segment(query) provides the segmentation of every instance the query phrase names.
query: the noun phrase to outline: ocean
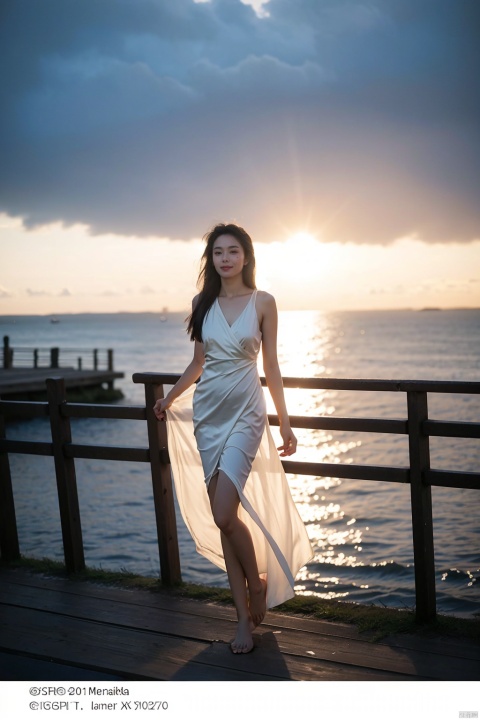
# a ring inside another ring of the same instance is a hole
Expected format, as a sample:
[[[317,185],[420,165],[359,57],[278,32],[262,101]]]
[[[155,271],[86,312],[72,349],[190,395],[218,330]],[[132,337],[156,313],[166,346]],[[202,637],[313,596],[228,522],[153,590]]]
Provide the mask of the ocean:
[[[279,315],[279,360],[283,376],[428,380],[480,380],[480,310],[406,311],[354,312],[281,311]],[[314,547],[315,557],[297,576],[297,593],[391,607],[412,608],[415,602],[409,485],[288,474],[289,485]],[[143,387],[131,382],[133,372],[182,372],[191,359],[193,347],[185,333],[184,314],[124,313],[60,315],[56,324],[43,316],[0,316],[1,335],[9,335],[11,346],[79,349],[114,348],[115,368],[126,375],[114,385],[125,393],[121,404],[144,404]],[[158,576],[159,563],[149,465],[108,461],[76,460],[76,468],[86,561],[91,566]],[[432,488],[437,599],[438,612],[468,617],[479,611],[480,541],[479,524],[480,492],[475,490]],[[63,558],[53,459],[24,455],[10,455],[21,553],[33,557]],[[408,466],[408,442],[405,436],[298,430],[299,448],[294,459],[345,463]],[[347,417],[406,417],[406,396],[399,393],[287,390],[286,397],[290,414],[324,414]],[[80,443],[147,446],[146,424],[142,421],[72,420],[73,441]],[[473,440],[431,438],[432,468],[479,472],[480,442]],[[183,580],[227,587],[226,575],[198,554],[177,510]],[[429,414],[432,419],[480,421],[480,399],[476,395],[429,395]],[[8,423],[7,436],[16,439],[50,440],[49,421],[38,419]],[[268,410],[274,407],[267,393]]]

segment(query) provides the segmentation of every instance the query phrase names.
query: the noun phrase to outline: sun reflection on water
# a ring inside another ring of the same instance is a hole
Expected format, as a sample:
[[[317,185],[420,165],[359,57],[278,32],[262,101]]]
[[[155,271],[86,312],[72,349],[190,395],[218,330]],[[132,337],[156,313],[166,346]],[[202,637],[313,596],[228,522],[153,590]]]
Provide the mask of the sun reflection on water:
[[[363,529],[356,524],[356,518],[348,517],[339,502],[330,501],[328,494],[343,483],[338,477],[317,477],[289,474],[288,479],[294,501],[305,524],[314,550],[314,557],[310,564],[301,570],[297,579],[296,592],[305,595],[313,595],[323,598],[346,598],[350,591],[341,588],[341,578],[325,573],[325,567],[357,567],[364,564],[359,558],[364,540]],[[283,377],[321,377],[330,374],[330,358],[340,353],[338,330],[330,316],[315,311],[299,313],[284,311],[278,337],[279,361]],[[353,462],[347,455],[362,444],[359,440],[337,440],[331,433],[321,430],[295,429],[299,445],[294,460],[326,462],[331,464]],[[285,389],[285,394],[289,415],[329,416],[335,413],[337,392],[328,390]],[[267,391],[267,412],[275,413],[273,402]],[[278,428],[273,427],[273,433],[278,433]]]

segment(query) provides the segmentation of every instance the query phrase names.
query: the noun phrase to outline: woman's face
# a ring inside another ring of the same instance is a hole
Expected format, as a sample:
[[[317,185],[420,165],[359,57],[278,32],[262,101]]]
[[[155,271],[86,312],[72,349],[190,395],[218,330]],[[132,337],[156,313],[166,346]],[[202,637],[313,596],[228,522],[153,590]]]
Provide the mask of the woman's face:
[[[239,241],[231,235],[226,234],[220,236],[214,241],[213,250],[213,263],[216,270],[221,278],[230,278],[234,277],[243,271],[243,268],[246,263],[244,251]]]

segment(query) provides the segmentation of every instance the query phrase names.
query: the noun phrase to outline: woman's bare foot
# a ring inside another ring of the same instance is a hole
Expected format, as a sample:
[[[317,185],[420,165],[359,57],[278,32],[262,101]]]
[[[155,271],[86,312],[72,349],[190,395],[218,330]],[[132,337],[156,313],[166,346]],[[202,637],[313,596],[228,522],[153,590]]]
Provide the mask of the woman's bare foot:
[[[247,617],[248,618],[243,618],[238,621],[237,632],[235,637],[230,646],[233,653],[238,654],[248,653],[253,650],[254,646],[252,632],[255,626],[251,618]]]
[[[256,591],[252,592],[249,587],[249,606],[251,617],[256,628],[264,619],[266,612],[266,600],[267,584],[266,579],[260,578],[261,587]]]

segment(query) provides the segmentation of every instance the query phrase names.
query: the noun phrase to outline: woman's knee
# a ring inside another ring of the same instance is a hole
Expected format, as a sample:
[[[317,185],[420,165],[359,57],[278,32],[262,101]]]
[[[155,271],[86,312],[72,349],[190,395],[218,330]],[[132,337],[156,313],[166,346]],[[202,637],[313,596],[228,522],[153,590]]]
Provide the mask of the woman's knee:
[[[234,529],[237,518],[236,514],[226,510],[223,508],[219,508],[214,505],[213,510],[213,518],[216,525],[224,534],[228,536]]]

